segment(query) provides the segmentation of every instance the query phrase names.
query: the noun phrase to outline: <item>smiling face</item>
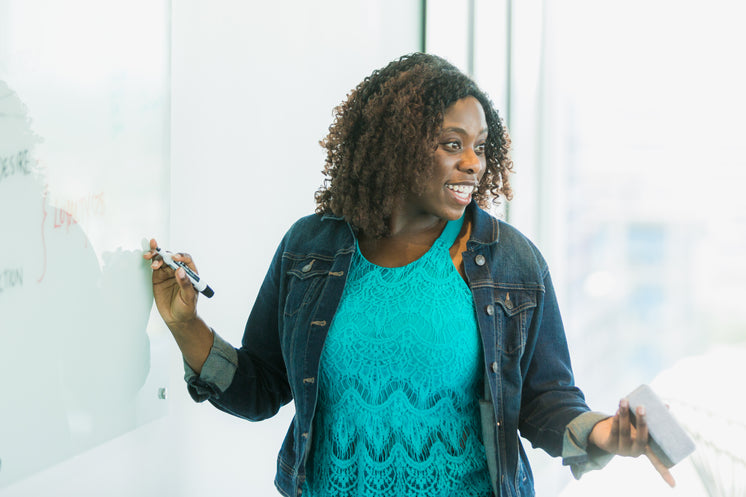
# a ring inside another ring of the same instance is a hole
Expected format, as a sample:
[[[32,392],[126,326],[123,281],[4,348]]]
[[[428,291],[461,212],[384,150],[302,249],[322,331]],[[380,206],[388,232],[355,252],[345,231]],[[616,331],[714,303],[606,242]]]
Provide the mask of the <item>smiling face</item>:
[[[470,95],[455,102],[446,109],[442,126],[438,134],[432,169],[421,194],[413,194],[405,201],[403,212],[407,215],[421,218],[424,222],[428,217],[431,221],[460,219],[486,169],[485,144],[489,132],[484,111],[479,101]]]

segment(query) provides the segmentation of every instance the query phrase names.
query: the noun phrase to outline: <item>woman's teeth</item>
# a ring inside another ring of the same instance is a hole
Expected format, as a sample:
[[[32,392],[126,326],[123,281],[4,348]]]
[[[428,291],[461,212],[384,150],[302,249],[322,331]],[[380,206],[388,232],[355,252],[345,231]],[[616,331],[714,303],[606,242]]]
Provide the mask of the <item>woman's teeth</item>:
[[[446,187],[451,190],[457,193],[465,195],[468,195],[472,193],[474,189],[474,185],[455,185],[447,184]]]

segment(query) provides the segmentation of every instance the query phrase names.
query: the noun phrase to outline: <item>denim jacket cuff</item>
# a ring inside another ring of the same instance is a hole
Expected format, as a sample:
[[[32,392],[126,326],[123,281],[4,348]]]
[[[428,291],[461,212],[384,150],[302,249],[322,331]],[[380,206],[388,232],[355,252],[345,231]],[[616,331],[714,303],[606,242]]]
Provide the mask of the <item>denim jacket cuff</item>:
[[[573,475],[577,480],[584,474],[589,471],[603,468],[614,456],[593,446],[588,447],[588,439],[595,424],[611,416],[602,413],[589,411],[577,416],[567,425],[564,435],[562,451],[562,464],[570,466]]]
[[[238,356],[234,347],[213,331],[213,345],[199,375],[184,361],[185,379],[190,396],[197,402],[202,402],[211,398],[218,398],[230,385],[238,366]]]

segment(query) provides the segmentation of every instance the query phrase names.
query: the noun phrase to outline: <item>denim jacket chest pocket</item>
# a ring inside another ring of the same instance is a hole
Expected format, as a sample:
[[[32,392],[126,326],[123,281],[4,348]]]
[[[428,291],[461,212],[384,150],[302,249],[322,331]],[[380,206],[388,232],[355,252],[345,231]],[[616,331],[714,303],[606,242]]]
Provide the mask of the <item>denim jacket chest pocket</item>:
[[[496,288],[494,294],[496,323],[498,336],[498,349],[503,353],[511,355],[522,355],[526,345],[528,328],[537,305],[536,294],[534,290]]]
[[[284,307],[284,316],[289,317],[294,317],[303,311],[308,311],[318,299],[319,294],[331,270],[333,259],[314,256],[298,256],[286,255],[289,265],[287,272],[287,295]]]

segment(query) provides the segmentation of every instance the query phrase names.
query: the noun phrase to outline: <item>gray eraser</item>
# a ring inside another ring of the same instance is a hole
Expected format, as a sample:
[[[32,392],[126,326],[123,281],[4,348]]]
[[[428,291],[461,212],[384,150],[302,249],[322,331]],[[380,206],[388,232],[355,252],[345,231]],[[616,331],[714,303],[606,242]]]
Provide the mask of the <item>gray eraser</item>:
[[[636,424],[635,411],[638,406],[644,406],[649,436],[649,445],[651,449],[666,467],[670,468],[691,454],[696,448],[695,444],[670,412],[668,408],[653,391],[648,385],[641,385],[626,397],[629,402],[630,412],[633,424]]]

